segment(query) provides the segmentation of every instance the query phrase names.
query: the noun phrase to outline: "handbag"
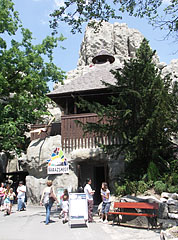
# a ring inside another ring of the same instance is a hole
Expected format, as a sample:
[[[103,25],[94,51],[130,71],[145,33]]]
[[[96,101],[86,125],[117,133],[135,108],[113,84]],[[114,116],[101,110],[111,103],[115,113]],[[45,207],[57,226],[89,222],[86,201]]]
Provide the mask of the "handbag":
[[[50,192],[49,197],[52,202],[56,201],[57,199],[53,191],[52,186]]]

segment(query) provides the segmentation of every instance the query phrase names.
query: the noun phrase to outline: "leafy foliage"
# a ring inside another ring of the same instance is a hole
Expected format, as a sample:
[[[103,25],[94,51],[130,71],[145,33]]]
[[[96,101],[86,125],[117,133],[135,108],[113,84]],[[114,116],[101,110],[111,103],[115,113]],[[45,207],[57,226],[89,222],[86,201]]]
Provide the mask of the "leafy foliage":
[[[87,22],[90,20],[99,20],[101,24],[104,21],[108,21],[111,19],[121,19],[124,12],[128,12],[129,15],[141,18],[146,17],[149,19],[150,23],[154,25],[167,30],[169,35],[171,33],[175,34],[176,39],[177,38],[178,24],[177,14],[178,8],[178,0],[174,0],[167,2],[163,0],[156,0],[158,1],[151,0],[147,1],[137,0],[138,1],[130,0],[115,0],[111,1],[107,0],[69,0],[65,1],[63,5],[57,9],[51,14],[52,20],[50,21],[50,25],[56,33],[60,21],[66,22],[68,25],[72,26],[72,32],[74,33],[77,31],[82,32],[82,23]]]
[[[114,158],[121,155],[125,155],[126,169],[126,174],[132,179],[141,179],[147,172],[147,168],[152,161],[158,169],[160,174],[169,170],[168,166],[173,156],[172,144],[170,140],[173,133],[177,133],[178,129],[177,125],[178,105],[177,92],[178,94],[177,84],[172,85],[172,82],[169,76],[163,78],[153,61],[153,59],[155,52],[150,49],[148,42],[145,38],[136,54],[136,58],[132,59],[125,63],[124,68],[119,71],[112,71],[116,79],[116,85],[105,84],[113,94],[111,98],[111,104],[104,106],[98,103],[91,104],[83,100],[80,102],[79,106],[87,109],[98,114],[101,118],[101,120],[106,117],[107,121],[106,125],[100,122],[96,124],[88,123],[83,126],[85,132],[93,132],[98,135],[105,135],[110,137],[110,139],[118,139],[111,145],[102,145],[103,149]]]
[[[14,5],[12,1],[10,0],[1,0],[0,3],[0,33],[4,33],[6,32],[11,35],[15,33],[18,28],[19,23],[18,12],[14,10]]]
[[[49,90],[47,84],[50,81],[56,82],[64,80],[64,72],[53,63],[53,49],[57,47],[58,41],[64,41],[63,35],[59,38],[55,38],[51,36],[47,36],[42,42],[41,44],[35,45],[32,44],[33,38],[30,30],[22,28],[22,26],[18,26],[19,22],[18,17],[18,13],[14,11],[12,0],[0,0],[0,31],[1,35],[0,42],[0,90],[0,151],[10,152],[15,150],[17,154],[25,150],[28,142],[24,133],[29,131],[28,126],[30,124],[40,120],[42,115],[46,113],[47,115],[47,103],[49,100],[46,96],[46,94]],[[22,38],[20,42],[18,42],[11,37],[20,27]],[[6,42],[3,38],[6,31],[11,39],[11,45],[8,49]]]
[[[139,193],[140,194],[144,193],[145,191],[149,189],[149,185],[143,181],[132,181],[126,180],[124,184],[120,185],[117,183],[115,183],[115,195],[119,196],[123,196],[128,194],[130,195],[134,194],[135,196]]]
[[[166,189],[166,184],[161,181],[156,181],[154,184],[154,188],[156,193],[160,194],[165,191],[166,191],[167,187]]]
[[[156,181],[159,177],[159,172],[157,167],[155,163],[154,162],[150,162],[148,166],[147,173],[148,177],[148,181]]]

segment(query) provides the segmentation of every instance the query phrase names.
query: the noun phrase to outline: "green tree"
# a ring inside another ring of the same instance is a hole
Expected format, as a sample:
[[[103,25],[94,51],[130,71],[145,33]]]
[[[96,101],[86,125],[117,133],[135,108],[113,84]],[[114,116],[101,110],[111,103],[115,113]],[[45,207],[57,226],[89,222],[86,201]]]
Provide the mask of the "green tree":
[[[59,38],[55,38],[51,36],[47,36],[42,42],[41,44],[35,45],[32,44],[33,40],[32,33],[27,29],[23,29],[18,18],[18,13],[14,11],[14,6],[12,0],[0,0],[0,60],[0,152],[3,151],[7,153],[14,151],[19,154],[26,149],[28,142],[24,133],[29,131],[28,125],[40,120],[42,115],[46,113],[47,115],[47,104],[49,100],[45,95],[49,91],[47,83],[50,81],[56,82],[64,80],[64,72],[53,63],[53,51],[56,46],[57,48],[58,41],[64,40],[63,35]],[[13,36],[19,28],[22,37],[19,42],[13,39]],[[10,46],[8,49],[4,35],[6,32],[11,40]]]
[[[178,129],[177,125],[178,111],[178,101],[177,97],[178,91],[176,82],[173,84],[169,76],[163,77],[161,75],[161,71],[157,69],[153,59],[155,52],[150,49],[148,42],[145,38],[136,54],[136,58],[132,59],[125,63],[123,69],[119,71],[112,71],[116,79],[116,84],[112,85],[104,83],[110,90],[114,94],[110,100],[112,102],[106,106],[97,103],[91,104],[83,100],[79,105],[80,107],[89,109],[90,111],[98,114],[101,119],[105,118],[109,121],[105,124],[96,123],[98,124],[89,123],[83,126],[85,132],[93,132],[98,135],[106,135],[113,139],[117,139],[117,142],[109,146],[105,145],[102,146],[106,152],[115,156],[124,153],[127,170],[135,176],[140,178],[146,173],[150,162],[153,162],[158,168],[160,174],[165,171],[168,165],[167,163],[173,156],[170,139],[173,133],[177,133]]]
[[[72,32],[74,33],[77,31],[81,32],[82,28],[82,23],[87,22],[92,19],[101,21],[108,21],[111,19],[121,19],[124,12],[128,12],[132,16],[143,18],[147,18],[151,24],[167,30],[167,35],[171,34],[171,33],[175,34],[175,38],[177,38],[178,24],[177,11],[178,13],[178,0],[173,0],[168,3],[163,0],[148,0],[115,0],[111,1],[107,0],[69,0],[64,2],[63,6],[60,7],[54,11],[51,15],[52,19],[50,23],[51,27],[56,30],[59,26],[59,22],[63,21],[72,26]]]
[[[1,0],[0,3],[0,33],[5,33],[6,31],[9,35],[13,35],[17,31],[19,24],[18,12],[14,10],[14,2],[13,4],[12,0]]]

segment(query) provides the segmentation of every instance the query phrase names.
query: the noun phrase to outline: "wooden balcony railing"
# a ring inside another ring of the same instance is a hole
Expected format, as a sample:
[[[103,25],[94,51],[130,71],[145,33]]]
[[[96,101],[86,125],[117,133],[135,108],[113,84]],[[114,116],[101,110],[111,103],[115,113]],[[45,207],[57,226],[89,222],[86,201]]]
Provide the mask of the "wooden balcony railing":
[[[62,148],[64,152],[68,153],[76,149],[93,148],[94,148],[98,147],[99,142],[101,144],[110,145],[117,142],[116,139],[113,139],[109,136],[96,136],[96,134],[92,133],[88,133],[84,135],[83,129],[80,125],[75,122],[79,121],[85,124],[85,123],[90,122],[94,122],[94,123],[98,122],[99,118],[97,114],[91,113],[87,113],[89,114],[83,114],[65,115],[61,116],[61,123],[53,123],[49,126],[45,125],[32,125],[31,128],[31,140],[38,139],[38,138],[43,139],[49,136],[60,135],[61,135],[61,140]],[[106,123],[106,120],[103,120],[102,123]],[[43,127],[45,131],[40,131]]]
[[[31,125],[31,129],[30,136],[31,141],[37,139],[43,139],[49,136],[61,135],[61,123],[53,123],[49,125],[45,124],[33,125]]]
[[[76,120],[81,122],[85,124],[85,123],[90,122],[96,122],[100,119],[99,118],[96,114],[92,113],[88,113],[88,114],[65,115],[61,117],[61,132],[62,144],[62,148],[64,151],[69,153],[75,149],[92,148],[96,148],[98,145],[98,143],[106,144],[110,144],[110,139],[107,138],[109,137],[99,137],[92,133],[88,133],[84,135],[83,129],[80,125],[76,123]],[[105,122],[103,119],[103,123]]]

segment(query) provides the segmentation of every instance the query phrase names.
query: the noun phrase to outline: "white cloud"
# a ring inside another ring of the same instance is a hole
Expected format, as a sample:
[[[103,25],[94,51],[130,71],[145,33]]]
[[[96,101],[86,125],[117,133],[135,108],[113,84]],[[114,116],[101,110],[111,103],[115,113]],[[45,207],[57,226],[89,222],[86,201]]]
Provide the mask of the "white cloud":
[[[42,19],[41,18],[40,23],[43,25],[49,25],[49,21],[46,21]]]
[[[54,0],[54,3],[55,7],[54,5],[55,9],[57,7],[58,8],[64,6],[64,0]]]

